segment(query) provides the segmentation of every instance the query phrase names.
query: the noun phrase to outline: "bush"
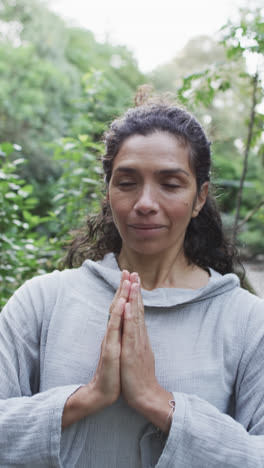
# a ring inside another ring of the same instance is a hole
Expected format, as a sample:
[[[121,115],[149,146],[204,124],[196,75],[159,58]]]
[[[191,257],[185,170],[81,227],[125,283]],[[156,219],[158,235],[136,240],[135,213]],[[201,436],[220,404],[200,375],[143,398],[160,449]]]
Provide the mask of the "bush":
[[[47,238],[44,236],[39,237],[36,231],[36,226],[47,221],[48,219],[31,214],[38,201],[33,192],[33,187],[18,176],[17,171],[18,166],[26,163],[23,158],[14,159],[11,163],[10,155],[16,153],[20,148],[15,145],[5,143],[0,145],[0,217],[0,308],[4,305],[13,292],[27,279],[35,275],[45,273],[47,259],[46,255],[49,251]]]
[[[2,307],[17,288],[26,280],[34,276],[48,272],[60,267],[60,262],[63,255],[63,248],[69,239],[71,230],[80,227],[87,215],[93,213],[98,209],[100,200],[102,196],[102,187],[100,182],[101,168],[97,160],[97,152],[102,153],[102,145],[91,141],[88,135],[80,135],[78,139],[68,138],[60,141],[53,145],[55,159],[60,169],[61,175],[52,187],[53,197],[51,201],[52,209],[44,216],[35,215],[35,208],[39,201],[36,192],[36,186],[29,184],[18,176],[18,166],[27,162],[22,158],[14,158],[20,147],[7,143],[0,145],[0,245],[0,307]]]

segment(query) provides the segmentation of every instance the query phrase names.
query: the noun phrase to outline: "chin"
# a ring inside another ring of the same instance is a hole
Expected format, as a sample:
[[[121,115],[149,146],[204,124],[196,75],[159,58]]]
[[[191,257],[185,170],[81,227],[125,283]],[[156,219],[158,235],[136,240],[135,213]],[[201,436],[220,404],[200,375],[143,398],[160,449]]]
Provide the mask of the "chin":
[[[148,255],[150,256],[155,255],[159,255],[165,253],[167,249],[163,248],[160,247],[162,246],[147,245],[147,243],[146,242],[144,246],[143,242],[142,245],[138,246],[139,245],[135,246],[135,245],[129,247],[130,250],[133,251],[138,254],[143,255]]]

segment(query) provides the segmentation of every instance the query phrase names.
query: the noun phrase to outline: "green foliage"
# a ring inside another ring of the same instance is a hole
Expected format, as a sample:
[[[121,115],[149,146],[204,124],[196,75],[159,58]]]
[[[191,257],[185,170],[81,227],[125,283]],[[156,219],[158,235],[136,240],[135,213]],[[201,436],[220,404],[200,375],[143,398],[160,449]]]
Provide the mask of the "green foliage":
[[[0,307],[21,283],[32,276],[50,271],[59,266],[65,244],[69,239],[69,232],[83,224],[86,216],[97,211],[103,192],[98,156],[103,153],[103,146],[98,142],[107,124],[131,104],[137,86],[147,80],[139,71],[132,53],[125,47],[97,43],[92,32],[69,26],[40,0],[0,0],[0,129],[1,139],[11,143],[1,143],[0,149]],[[229,23],[222,30],[223,37],[221,43],[210,37],[202,36],[191,40],[178,57],[152,73],[150,78],[158,91],[170,91],[193,112],[204,125],[213,142],[214,180],[217,197],[225,225],[230,228],[234,219],[235,204],[243,165],[243,156],[250,114],[252,77],[247,68],[249,53],[260,58],[264,50],[264,29],[262,13],[260,9],[254,11],[244,10],[237,24]],[[264,155],[263,132],[264,117],[261,107],[257,105],[240,221],[264,198]],[[263,251],[263,207],[244,224],[238,239],[242,246],[246,245],[254,255]],[[263,84],[258,77],[257,99],[260,104],[263,99]]]
[[[250,8],[246,8],[240,10],[240,17],[237,23],[233,23],[229,22],[222,27],[223,37],[222,41],[226,48],[228,57],[232,59],[237,58],[243,55],[251,53],[262,54],[264,50],[264,20],[263,9],[259,8],[252,10]]]
[[[203,122],[209,135],[213,142],[214,181],[216,186],[216,194],[225,225],[230,229],[235,220],[236,205],[249,131],[250,120],[252,120],[252,100],[254,81],[252,74],[257,76],[257,105],[254,110],[253,132],[250,141],[247,175],[243,190],[243,194],[239,224],[247,216],[264,196],[263,169],[264,165],[263,134],[264,123],[263,106],[264,95],[263,84],[264,21],[262,9],[251,10],[242,10],[237,23],[229,23],[222,28],[222,40],[218,44],[214,39],[204,36],[189,41],[182,53],[168,64],[157,69],[151,77],[158,90],[163,90],[168,86],[181,102],[194,112],[199,121]],[[243,247],[247,241],[253,255],[263,251],[263,220],[255,211],[238,238]],[[249,59],[251,67],[254,62],[256,70],[248,69]]]
[[[0,144],[0,263],[0,307],[4,305],[6,301],[16,288],[33,275],[45,272],[44,266],[46,261],[45,250],[46,238],[42,236],[38,236],[34,229],[41,223],[45,223],[48,219],[32,215],[32,211],[36,204],[37,200],[34,195],[32,186],[18,176],[17,171],[18,166],[25,163],[24,159],[20,157],[15,159],[11,163],[10,155],[15,152],[17,157],[17,152],[12,144],[6,143]]]
[[[219,207],[222,213],[232,213],[234,206],[234,202],[239,184],[239,181],[242,168],[242,164],[239,158],[227,157],[227,154],[219,153],[217,146],[213,152],[214,165],[213,172],[213,184],[214,184]]]
[[[50,219],[48,226],[51,237],[50,241],[54,249],[53,264],[58,262],[61,258],[62,254],[62,249],[69,238],[69,233],[83,224],[86,217],[98,210],[103,191],[102,188],[101,174],[102,170],[97,158],[98,153],[102,153],[103,149],[102,144],[93,142],[88,135],[79,135],[78,139],[69,138],[63,139],[54,146],[54,159],[59,163],[61,171],[61,175],[54,185],[54,196],[52,200],[53,205],[52,209],[49,213]]]
[[[78,139],[69,138],[63,139],[54,146],[54,159],[59,165],[61,174],[52,188],[54,195],[52,201],[52,208],[44,218],[34,213],[37,201],[34,185],[27,184],[25,180],[20,178],[17,169],[19,165],[25,164],[25,160],[21,157],[11,160],[11,155],[17,152],[13,145],[4,142],[0,147],[0,233],[0,307],[2,307],[11,295],[25,280],[37,275],[50,271],[59,266],[63,253],[63,248],[69,239],[69,232],[82,225],[87,215],[95,212],[98,208],[103,192],[101,182],[101,167],[98,162],[97,155],[102,152],[102,144],[93,142],[88,135],[79,135]],[[48,236],[44,233],[48,231]]]
[[[20,168],[21,176],[34,185],[42,197],[36,207],[36,211],[42,211],[43,206],[50,208],[50,189],[60,170],[52,158],[52,149],[47,143],[70,136],[77,138],[79,134],[89,134],[95,139],[102,133],[107,122],[119,114],[130,102],[137,86],[145,80],[138,68],[135,59],[127,48],[106,43],[102,44],[96,42],[92,33],[83,29],[69,26],[60,18],[49,10],[44,2],[37,0],[0,0],[0,96],[0,138],[22,146],[22,155],[29,163]]]
[[[73,72],[58,69],[56,65],[45,59],[41,58],[37,55],[35,46],[31,44],[26,44],[16,48],[9,44],[0,43],[0,106],[1,110],[0,125],[0,133],[8,141],[18,143],[23,149],[23,155],[29,162],[28,166],[31,174],[39,180],[45,180],[47,175],[51,170],[51,163],[48,157],[48,151],[42,142],[52,140],[63,133],[69,124],[74,108],[73,97],[78,97]],[[24,175],[28,174],[28,170],[24,171]]]
[[[264,225],[264,209],[262,208],[254,218],[251,222],[246,225],[239,235],[239,239],[241,244],[251,255],[256,255],[264,252],[264,242],[263,229],[261,230],[259,229],[259,225]]]
[[[97,143],[108,122],[130,104],[136,88],[144,79],[132,54],[126,47],[97,43],[90,31],[69,26],[47,7],[46,3],[40,0],[0,0],[0,139],[11,143],[2,145],[1,168],[1,218],[0,271],[1,278],[0,293],[1,305],[24,280],[37,274],[55,269],[62,254],[62,247],[69,237],[69,231],[79,225],[87,214],[95,210],[101,197],[100,172],[97,157],[103,146]],[[17,162],[16,149],[20,146],[20,163]]]

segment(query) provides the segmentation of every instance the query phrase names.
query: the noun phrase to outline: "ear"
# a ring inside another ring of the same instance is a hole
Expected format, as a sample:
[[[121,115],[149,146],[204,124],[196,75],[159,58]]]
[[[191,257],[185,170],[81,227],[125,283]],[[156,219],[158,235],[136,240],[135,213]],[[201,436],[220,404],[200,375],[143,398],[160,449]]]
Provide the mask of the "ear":
[[[199,192],[196,197],[192,214],[192,218],[194,218],[198,216],[206,201],[207,196],[208,194],[209,186],[209,182],[205,182],[202,186]]]

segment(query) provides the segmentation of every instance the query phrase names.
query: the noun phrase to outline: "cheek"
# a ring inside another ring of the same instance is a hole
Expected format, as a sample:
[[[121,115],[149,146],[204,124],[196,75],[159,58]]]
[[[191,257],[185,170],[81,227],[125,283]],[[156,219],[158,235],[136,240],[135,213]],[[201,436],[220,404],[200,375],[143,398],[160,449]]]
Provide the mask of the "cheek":
[[[179,199],[174,205],[175,206],[171,206],[170,212],[172,217],[176,219],[174,220],[177,221],[177,219],[183,219],[188,218],[191,216],[192,210],[192,204],[188,201]]]
[[[128,200],[124,199],[124,197],[120,197],[116,195],[114,196],[109,197],[109,201],[113,217],[113,218],[116,224],[120,221],[126,217],[130,210],[129,207]]]
[[[192,213],[195,204],[196,198],[196,193],[194,192],[192,193],[187,193],[189,194],[183,193],[179,193],[177,197],[174,201],[174,205],[175,215],[177,212],[178,216],[186,216]]]

